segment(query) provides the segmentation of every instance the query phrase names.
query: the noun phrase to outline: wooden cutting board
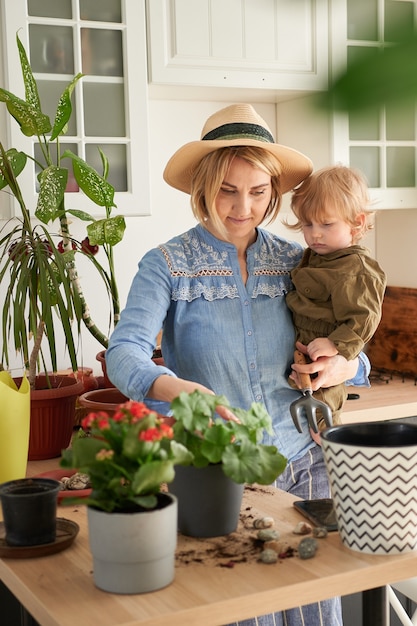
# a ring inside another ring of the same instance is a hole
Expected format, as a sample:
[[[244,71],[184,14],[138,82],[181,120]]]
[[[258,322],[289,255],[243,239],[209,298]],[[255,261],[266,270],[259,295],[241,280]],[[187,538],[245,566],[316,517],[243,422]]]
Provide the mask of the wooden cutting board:
[[[366,352],[370,359],[373,369],[381,369],[398,372],[415,376],[417,372],[417,289],[387,286],[384,298],[381,322],[374,336],[366,347]]]

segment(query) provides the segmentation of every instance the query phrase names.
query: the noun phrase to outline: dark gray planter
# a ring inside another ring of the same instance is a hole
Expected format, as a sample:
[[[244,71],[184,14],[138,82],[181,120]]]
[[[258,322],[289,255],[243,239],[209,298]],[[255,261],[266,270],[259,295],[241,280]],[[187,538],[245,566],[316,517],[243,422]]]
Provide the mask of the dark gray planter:
[[[46,478],[25,478],[5,482],[0,485],[0,497],[3,513],[6,543],[12,546],[34,546],[54,542],[56,537],[57,498],[61,485],[58,481]]]
[[[191,466],[175,466],[175,480],[169,484],[169,491],[178,497],[178,530],[185,535],[195,537],[213,537],[225,535],[235,531],[238,524],[244,488],[244,484],[238,484],[224,475],[221,464],[198,468]]]

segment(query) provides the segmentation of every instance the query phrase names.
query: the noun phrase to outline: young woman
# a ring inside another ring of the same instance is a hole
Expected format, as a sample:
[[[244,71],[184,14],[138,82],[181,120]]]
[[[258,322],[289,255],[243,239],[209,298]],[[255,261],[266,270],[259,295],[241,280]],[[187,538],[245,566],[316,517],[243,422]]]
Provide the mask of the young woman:
[[[290,463],[276,482],[278,487],[304,498],[329,497],[329,488],[321,449],[312,439],[307,428],[298,434],[290,415],[289,405],[301,395],[287,384],[289,370],[317,373],[313,388],[337,384],[356,375],[355,384],[367,384],[367,361],[364,355],[349,362],[339,354],[308,365],[292,365],[295,339],[291,315],[284,298],[292,288],[290,273],[302,258],[302,247],[259,228],[263,222],[275,219],[279,211],[282,195],[295,187],[312,171],[311,161],[298,152],[275,142],[265,122],[249,104],[237,104],[220,110],[207,120],[200,140],[185,145],[176,152],[166,166],[164,177],[167,183],[190,194],[193,212],[199,222],[197,226],[148,252],[140,262],[121,319],[112,335],[106,357],[108,373],[114,384],[132,399],[141,400],[146,397],[169,403],[182,391],[201,390],[226,396],[233,406],[248,408],[252,402],[263,402],[273,420],[274,434],[267,443],[274,444]],[[340,600],[331,600],[251,620],[244,624],[336,626],[342,623]],[[163,327],[162,350],[166,366],[156,366],[151,360],[157,334]]]

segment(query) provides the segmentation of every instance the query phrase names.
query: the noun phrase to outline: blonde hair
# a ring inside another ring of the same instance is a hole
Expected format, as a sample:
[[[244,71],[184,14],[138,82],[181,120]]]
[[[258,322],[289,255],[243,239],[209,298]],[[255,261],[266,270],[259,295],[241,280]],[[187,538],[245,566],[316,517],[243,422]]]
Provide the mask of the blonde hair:
[[[277,216],[280,209],[282,198],[280,187],[280,164],[273,155],[259,147],[238,146],[240,147],[225,147],[212,152],[205,156],[197,166],[193,174],[191,186],[191,204],[194,216],[203,224],[210,219],[218,232],[225,236],[227,232],[218,216],[215,203],[218,194],[233,160],[238,157],[246,161],[255,167],[260,169],[271,176],[271,185],[272,189],[270,202],[265,212],[264,219],[269,218],[268,223],[272,222]]]
[[[343,220],[352,227],[354,243],[358,242],[366,233],[373,228],[375,211],[370,208],[371,203],[366,179],[359,170],[340,165],[323,168],[313,173],[303,181],[299,187],[292,193],[291,207],[298,221],[294,224],[284,222],[287,227],[301,232],[304,224],[312,221],[323,222],[331,216],[336,216]],[[358,217],[362,214],[366,216],[361,225],[358,221]]]

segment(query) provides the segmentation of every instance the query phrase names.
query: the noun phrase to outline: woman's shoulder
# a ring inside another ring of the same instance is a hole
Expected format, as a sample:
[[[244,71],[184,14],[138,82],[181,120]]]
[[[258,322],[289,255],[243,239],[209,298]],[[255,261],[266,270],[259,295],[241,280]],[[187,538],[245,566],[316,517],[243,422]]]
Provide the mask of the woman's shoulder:
[[[273,259],[280,259],[282,263],[285,260],[292,266],[300,261],[304,251],[304,247],[300,243],[289,240],[281,236],[264,229],[258,229],[258,238],[257,243],[260,255],[266,258]]]
[[[198,275],[211,274],[219,272],[224,272],[228,257],[229,249],[232,246],[215,238],[205,229],[199,225],[185,232],[158,246],[158,249],[165,259],[171,272],[177,275]]]

